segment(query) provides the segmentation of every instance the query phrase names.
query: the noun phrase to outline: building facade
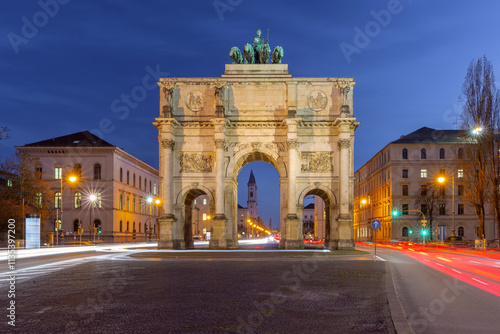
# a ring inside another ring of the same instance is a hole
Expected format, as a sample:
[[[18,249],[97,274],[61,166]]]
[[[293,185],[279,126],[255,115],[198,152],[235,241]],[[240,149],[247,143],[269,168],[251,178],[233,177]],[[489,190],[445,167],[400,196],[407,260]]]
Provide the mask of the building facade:
[[[373,240],[373,231],[370,226],[372,219],[378,219],[381,223],[381,227],[377,232],[377,240],[409,240],[422,241],[424,237],[428,240],[437,241],[444,241],[451,236],[453,227],[455,225],[455,236],[461,236],[465,240],[475,240],[478,223],[473,208],[464,201],[463,170],[458,167],[457,161],[461,147],[460,135],[464,132],[457,130],[437,130],[424,127],[388,144],[355,173],[354,232],[356,241]],[[485,226],[486,239],[494,239],[494,227],[492,215],[487,211]],[[443,185],[436,179],[443,175],[446,181]],[[396,217],[391,213],[396,209]],[[425,234],[421,233],[425,229]]]
[[[126,242],[156,240],[158,231],[157,217],[159,216],[159,206],[155,206],[153,199],[159,197],[158,171],[152,167],[119,148],[86,131],[16,147],[18,151],[39,159],[40,164],[35,168],[49,182],[54,192],[54,211],[55,219],[46,225],[54,227],[49,232],[58,230],[58,239],[64,241],[79,239],[78,229],[83,229],[82,240],[99,239],[105,242]],[[77,177],[73,183],[70,176]]]

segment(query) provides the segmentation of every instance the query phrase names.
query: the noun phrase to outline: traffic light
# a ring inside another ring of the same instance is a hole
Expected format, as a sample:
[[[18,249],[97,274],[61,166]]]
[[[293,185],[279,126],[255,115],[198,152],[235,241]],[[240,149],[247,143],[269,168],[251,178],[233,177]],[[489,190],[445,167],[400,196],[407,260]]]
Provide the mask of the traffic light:
[[[101,226],[99,226],[98,229],[98,233],[101,234],[102,233]]]
[[[392,216],[395,218],[399,216],[399,212],[397,208],[393,208],[392,212]]]
[[[426,229],[422,229],[422,232],[421,232],[423,236],[426,236],[427,234],[427,230]]]
[[[409,232],[410,236],[411,235],[413,234],[413,230],[410,229]]]

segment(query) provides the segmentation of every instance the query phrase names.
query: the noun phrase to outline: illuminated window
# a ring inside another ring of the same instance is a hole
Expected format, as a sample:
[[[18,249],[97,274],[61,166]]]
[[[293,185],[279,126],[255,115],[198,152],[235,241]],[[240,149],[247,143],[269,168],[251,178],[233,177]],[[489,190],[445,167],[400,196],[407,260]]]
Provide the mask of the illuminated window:
[[[61,205],[62,197],[60,192],[56,192],[54,198],[54,208],[61,208]]]
[[[119,210],[123,210],[123,194],[120,194],[119,201]]]
[[[203,218],[202,218],[204,221],[207,220],[207,214],[205,213],[203,213]]]
[[[74,197],[74,208],[79,208],[81,207],[81,203],[82,195],[80,192],[75,192]]]
[[[96,193],[95,196],[96,196],[96,200],[94,202],[94,208],[101,208],[102,206],[101,197],[101,193]]]
[[[134,197],[133,202],[132,210],[133,209],[132,211],[135,212],[136,210],[136,200]]]
[[[203,199],[203,205],[206,205],[207,203],[207,199]]]
[[[463,176],[463,169],[458,169],[457,173],[457,177],[460,178],[464,177]]]
[[[158,194],[157,193],[157,185],[158,184],[154,183],[153,192],[154,195]]]
[[[62,167],[55,167],[54,170],[54,179],[56,180],[60,180],[62,176]]]
[[[129,211],[130,211],[130,200],[129,196],[127,196],[126,201],[126,210]]]
[[[426,178],[427,176],[427,169],[421,169],[421,178]]]
[[[38,208],[41,208],[42,206],[42,193],[39,192],[35,194],[34,199],[34,206]]]

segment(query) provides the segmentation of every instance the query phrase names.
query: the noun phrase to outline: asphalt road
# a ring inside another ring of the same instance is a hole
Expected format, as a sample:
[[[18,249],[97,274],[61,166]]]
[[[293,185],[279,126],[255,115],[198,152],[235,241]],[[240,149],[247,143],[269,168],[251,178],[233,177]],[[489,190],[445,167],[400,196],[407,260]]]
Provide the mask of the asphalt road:
[[[394,333],[385,290],[385,264],[359,251],[329,253],[266,251],[227,252],[192,251],[188,252],[138,252],[102,253],[97,256],[85,256],[79,259],[65,259],[65,262],[46,263],[46,268],[16,279],[16,324],[15,331],[3,321],[0,332],[39,333]],[[8,302],[5,297],[9,282],[0,281],[3,304]],[[59,257],[45,258],[49,262]],[[29,273],[29,266],[22,269]]]
[[[458,252],[453,252],[434,250],[430,248],[413,250],[399,250],[377,247],[377,255],[389,262],[392,270],[395,289],[405,314],[414,333],[451,333],[455,334],[464,333],[500,333],[500,297],[491,289],[495,283],[499,283],[498,279],[500,272],[497,260],[469,254],[463,255]],[[363,247],[356,247],[367,251],[373,252],[373,248]]]

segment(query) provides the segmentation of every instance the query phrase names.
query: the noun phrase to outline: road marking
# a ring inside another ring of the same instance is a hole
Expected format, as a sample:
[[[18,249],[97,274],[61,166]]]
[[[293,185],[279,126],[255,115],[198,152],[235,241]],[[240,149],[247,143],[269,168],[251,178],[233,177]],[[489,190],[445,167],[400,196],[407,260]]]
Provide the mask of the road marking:
[[[444,265],[436,262],[433,262],[436,264],[440,266],[445,267]]]
[[[470,261],[468,262],[479,264],[480,264],[482,263],[474,261]]]
[[[453,257],[452,259],[458,260],[462,260],[459,258]]]
[[[461,274],[463,273],[455,269],[451,269],[451,270],[460,274]]]
[[[385,263],[386,260],[382,258],[377,255],[376,257],[375,255],[375,260],[377,260],[377,259],[381,261],[384,261]]]
[[[484,285],[489,285],[489,284],[482,281],[478,279],[474,278],[471,278],[474,280]]]
[[[427,253],[421,252],[420,253],[424,255],[429,255]]]

